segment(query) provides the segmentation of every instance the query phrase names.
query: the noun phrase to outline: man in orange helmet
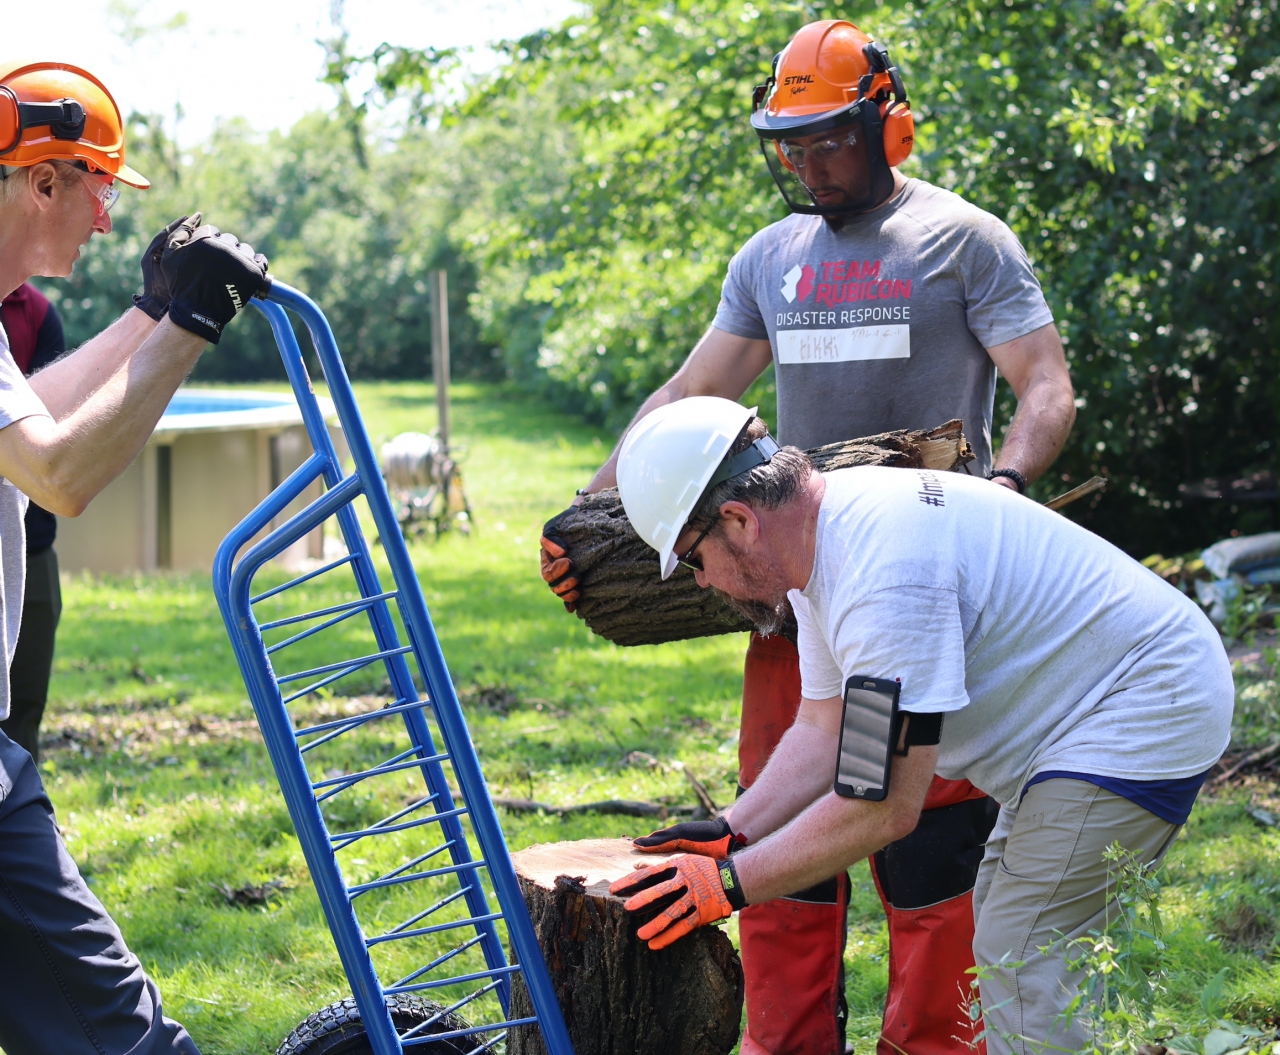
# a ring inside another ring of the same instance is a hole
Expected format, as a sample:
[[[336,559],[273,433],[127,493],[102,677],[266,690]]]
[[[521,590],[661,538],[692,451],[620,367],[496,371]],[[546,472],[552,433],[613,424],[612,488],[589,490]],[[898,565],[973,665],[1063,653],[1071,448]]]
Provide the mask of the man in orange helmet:
[[[143,256],[144,291],[110,328],[26,380],[15,363],[4,328],[0,330],[0,615],[5,661],[0,667],[0,720],[9,713],[9,675],[23,608],[25,557],[23,514],[29,498],[58,515],[77,516],[141,451],[174,393],[203,351],[250,297],[267,290],[266,260],[230,235],[199,225],[199,216],[176,221],[157,235]],[[184,1027],[164,1017],[158,991],[78,872],[64,845],[33,760],[28,752],[0,732],[0,1044],[8,1055],[196,1053]],[[102,83],[81,68],[59,63],[0,64],[0,299],[33,276],[66,277],[93,234],[108,234],[119,182],[144,190],[149,182],[125,163],[124,131],[116,103]]]
[[[700,395],[737,399],[772,362],[776,368],[779,442],[804,449],[886,430],[928,428],[959,416],[976,454],[976,468],[996,485],[1021,492],[1055,460],[1074,419],[1073,393],[1057,328],[1023,249],[1005,223],[951,193],[897,171],[914,144],[914,126],[904,84],[885,47],[846,21],[807,24],[775,60],[771,77],[755,93],[752,122],[772,174],[793,215],[758,232],[731,261],[715,321],[678,372],[642,405],[635,420],[674,400]],[[889,920],[889,984],[880,1055],[936,1055],[960,1051],[959,1006],[974,964],[972,890],[996,809],[991,799],[967,782],[934,779],[916,831],[873,855],[870,868]],[[740,916],[741,951],[748,992],[743,1055],[827,1055],[844,1051],[842,952],[849,880],[842,874],[806,891],[746,909]],[[739,786],[750,787],[798,711],[801,690],[797,647],[784,637],[753,635],[745,662]],[[723,854],[739,844],[727,824],[721,820],[676,826],[637,842],[643,848]],[[571,610],[581,588],[559,540],[543,539],[543,576]],[[991,423],[997,369],[1013,387],[1019,406],[993,466]],[[616,484],[617,449],[585,489],[590,493]]]

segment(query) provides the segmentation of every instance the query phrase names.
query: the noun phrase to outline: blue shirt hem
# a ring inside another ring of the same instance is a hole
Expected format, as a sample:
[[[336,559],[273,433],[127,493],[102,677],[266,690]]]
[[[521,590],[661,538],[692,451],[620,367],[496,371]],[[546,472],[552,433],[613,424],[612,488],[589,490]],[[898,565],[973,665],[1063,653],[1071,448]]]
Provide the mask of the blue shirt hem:
[[[1033,776],[1023,788],[1019,801],[1024,797],[1031,786],[1050,779],[1074,779],[1095,785],[1131,801],[1171,824],[1181,825],[1186,823],[1201,787],[1211,771],[1211,767],[1200,774],[1182,778],[1144,781],[1068,771],[1043,771]]]

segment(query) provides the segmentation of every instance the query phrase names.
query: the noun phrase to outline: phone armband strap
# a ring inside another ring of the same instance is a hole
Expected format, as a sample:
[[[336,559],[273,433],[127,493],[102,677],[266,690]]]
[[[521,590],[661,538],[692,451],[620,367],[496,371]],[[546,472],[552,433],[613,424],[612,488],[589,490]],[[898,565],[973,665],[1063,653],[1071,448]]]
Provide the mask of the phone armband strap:
[[[902,752],[895,749],[895,754],[906,755],[911,746],[934,746],[940,742],[943,720],[945,712],[928,712],[924,713],[899,711],[897,717],[894,741],[898,741],[903,719],[909,716],[911,720],[908,725]]]

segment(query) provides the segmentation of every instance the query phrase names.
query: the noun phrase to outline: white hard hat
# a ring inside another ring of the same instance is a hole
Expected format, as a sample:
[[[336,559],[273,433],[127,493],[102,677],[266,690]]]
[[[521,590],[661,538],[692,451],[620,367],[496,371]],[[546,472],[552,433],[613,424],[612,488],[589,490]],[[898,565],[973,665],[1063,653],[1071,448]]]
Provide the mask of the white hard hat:
[[[627,517],[642,539],[658,552],[662,580],[669,578],[678,563],[674,549],[691,513],[736,440],[757,410],[720,397],[699,396],[682,399],[654,410],[634,426],[623,443],[617,465],[618,488]]]

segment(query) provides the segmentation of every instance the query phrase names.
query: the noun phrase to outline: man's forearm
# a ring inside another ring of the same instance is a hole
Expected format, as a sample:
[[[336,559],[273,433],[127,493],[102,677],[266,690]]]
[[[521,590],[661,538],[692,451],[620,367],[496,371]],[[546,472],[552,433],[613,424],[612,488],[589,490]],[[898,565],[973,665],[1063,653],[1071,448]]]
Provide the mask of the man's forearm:
[[[633,426],[649,413],[658,408],[686,397],[687,393],[681,379],[681,375],[677,374],[652,394],[642,405],[624,431],[610,456],[593,477],[586,489],[593,493],[608,488],[617,486],[616,467],[621,445]]]
[[[70,354],[63,357],[37,373],[30,380],[31,387],[41,399],[55,421],[63,420],[116,374],[120,368],[156,330],[157,323],[137,308],[131,308],[113,324]]]
[[[1073,391],[1056,380],[1046,379],[1033,383],[1019,400],[1017,409],[993,467],[1016,469],[1029,482],[1041,476],[1055,461],[1069,434],[1076,415]]]
[[[836,758],[837,742],[831,732],[798,720],[786,732],[763,770],[750,789],[725,812],[735,832],[746,835],[750,843],[755,843],[784,826],[833,787]]]
[[[712,327],[705,333],[675,375],[647,399],[635,416],[607,461],[594,476],[586,490],[593,492],[616,486],[616,463],[621,444],[632,427],[647,414],[660,407],[691,396],[715,396],[736,400],[767,367],[772,359],[771,346],[767,340],[746,338]]]
[[[183,330],[165,318],[133,354],[124,357],[112,373],[58,422],[42,417],[24,418],[0,431],[0,472],[39,504],[63,516],[75,516],[131,463],[147,442],[176,389],[193,367],[205,346],[203,338]],[[109,358],[105,350],[95,366]],[[108,346],[118,350],[125,342]]]
[[[843,871],[857,861],[869,856],[900,836],[892,813],[885,804],[841,797],[830,792],[812,804],[789,823],[758,845],[734,854],[735,868],[748,904],[757,904],[805,890]]]
[[[747,903],[754,904],[795,893],[828,879],[895,840],[903,838],[915,828],[936,767],[937,748],[916,746],[904,757],[895,757],[888,797],[880,802],[843,798],[830,791],[765,840],[734,855],[735,866]]]

